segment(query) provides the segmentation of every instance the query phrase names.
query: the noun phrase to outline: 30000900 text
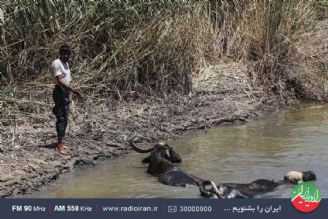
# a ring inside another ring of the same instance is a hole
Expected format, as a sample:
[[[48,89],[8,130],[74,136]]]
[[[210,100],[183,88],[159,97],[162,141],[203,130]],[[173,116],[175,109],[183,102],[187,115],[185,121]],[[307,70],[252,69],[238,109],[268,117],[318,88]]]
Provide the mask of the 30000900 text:
[[[212,211],[212,207],[210,206],[179,206],[179,212],[210,212]]]

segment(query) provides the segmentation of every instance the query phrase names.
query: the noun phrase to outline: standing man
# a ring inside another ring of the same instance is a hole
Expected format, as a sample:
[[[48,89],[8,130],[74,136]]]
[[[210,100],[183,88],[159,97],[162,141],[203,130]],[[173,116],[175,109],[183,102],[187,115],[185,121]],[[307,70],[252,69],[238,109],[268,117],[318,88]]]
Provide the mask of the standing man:
[[[60,58],[53,61],[51,66],[52,74],[54,79],[55,87],[53,91],[53,98],[55,105],[52,110],[56,117],[56,128],[58,140],[56,147],[56,149],[60,154],[64,155],[68,155],[71,153],[68,147],[63,144],[63,138],[65,137],[65,133],[68,122],[69,112],[69,105],[72,100],[72,92],[80,96],[82,92],[78,89],[70,88],[71,76],[68,61],[70,57],[72,51],[70,46],[66,45],[62,45],[59,50]]]

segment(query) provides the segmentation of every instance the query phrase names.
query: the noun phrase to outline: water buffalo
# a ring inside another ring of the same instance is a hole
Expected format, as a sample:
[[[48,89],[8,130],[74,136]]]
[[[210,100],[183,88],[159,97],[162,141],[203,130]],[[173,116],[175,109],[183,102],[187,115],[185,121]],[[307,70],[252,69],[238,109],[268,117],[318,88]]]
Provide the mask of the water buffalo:
[[[153,147],[149,149],[141,149],[136,146],[134,142],[137,137],[133,137],[130,141],[130,145],[132,149],[140,153],[150,153],[150,155],[144,159],[143,159],[142,163],[148,163],[147,172],[155,176],[157,176],[160,182],[166,185],[177,186],[181,186],[185,187],[189,184],[191,185],[195,185],[199,186],[204,180],[186,172],[177,167],[174,163],[181,163],[182,161],[180,155],[173,150],[168,144],[162,142],[158,143]]]
[[[247,184],[233,183],[222,183],[217,185],[212,181],[205,181],[199,185],[199,189],[202,196],[206,197],[225,198],[252,198],[255,196],[263,194],[270,192],[274,190],[279,186],[285,184],[291,183],[292,184],[296,184],[302,181],[309,181],[316,180],[316,176],[313,171],[300,172],[296,171],[291,171],[286,173],[283,179],[276,182],[273,180],[259,179]]]

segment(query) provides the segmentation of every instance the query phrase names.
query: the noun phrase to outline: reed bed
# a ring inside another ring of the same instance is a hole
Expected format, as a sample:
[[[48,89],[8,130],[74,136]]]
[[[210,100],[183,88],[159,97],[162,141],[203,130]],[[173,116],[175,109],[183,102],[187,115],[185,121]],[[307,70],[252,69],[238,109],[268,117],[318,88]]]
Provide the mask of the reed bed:
[[[73,1],[59,0],[38,1],[34,0],[0,1],[0,75],[0,119],[2,127],[16,127],[21,119],[38,117],[40,121],[47,121],[52,103],[51,96],[52,84],[50,70],[51,61],[57,57],[59,46],[64,43],[70,44],[74,50],[71,63],[75,86],[81,87],[87,99],[78,102],[86,108],[99,104],[114,105],[113,101],[123,101],[140,97],[164,98],[171,94],[192,94],[192,83],[205,67],[222,63],[239,62],[246,66],[253,86],[262,86],[267,94],[278,96],[283,100],[291,96],[319,101],[326,101],[328,47],[326,43],[328,38],[327,12],[328,6],[327,1],[284,0],[236,1],[221,0],[213,1],[105,1],[77,0]],[[86,111],[76,111],[82,114]]]

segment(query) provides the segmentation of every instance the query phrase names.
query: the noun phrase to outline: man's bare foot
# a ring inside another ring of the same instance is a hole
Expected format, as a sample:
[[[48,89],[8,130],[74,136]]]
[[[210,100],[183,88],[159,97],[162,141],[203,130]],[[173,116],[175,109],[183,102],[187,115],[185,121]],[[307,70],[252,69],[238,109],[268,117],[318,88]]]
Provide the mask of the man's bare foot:
[[[66,146],[63,144],[57,144],[56,149],[57,152],[62,155],[70,155],[71,153],[70,149]]]

